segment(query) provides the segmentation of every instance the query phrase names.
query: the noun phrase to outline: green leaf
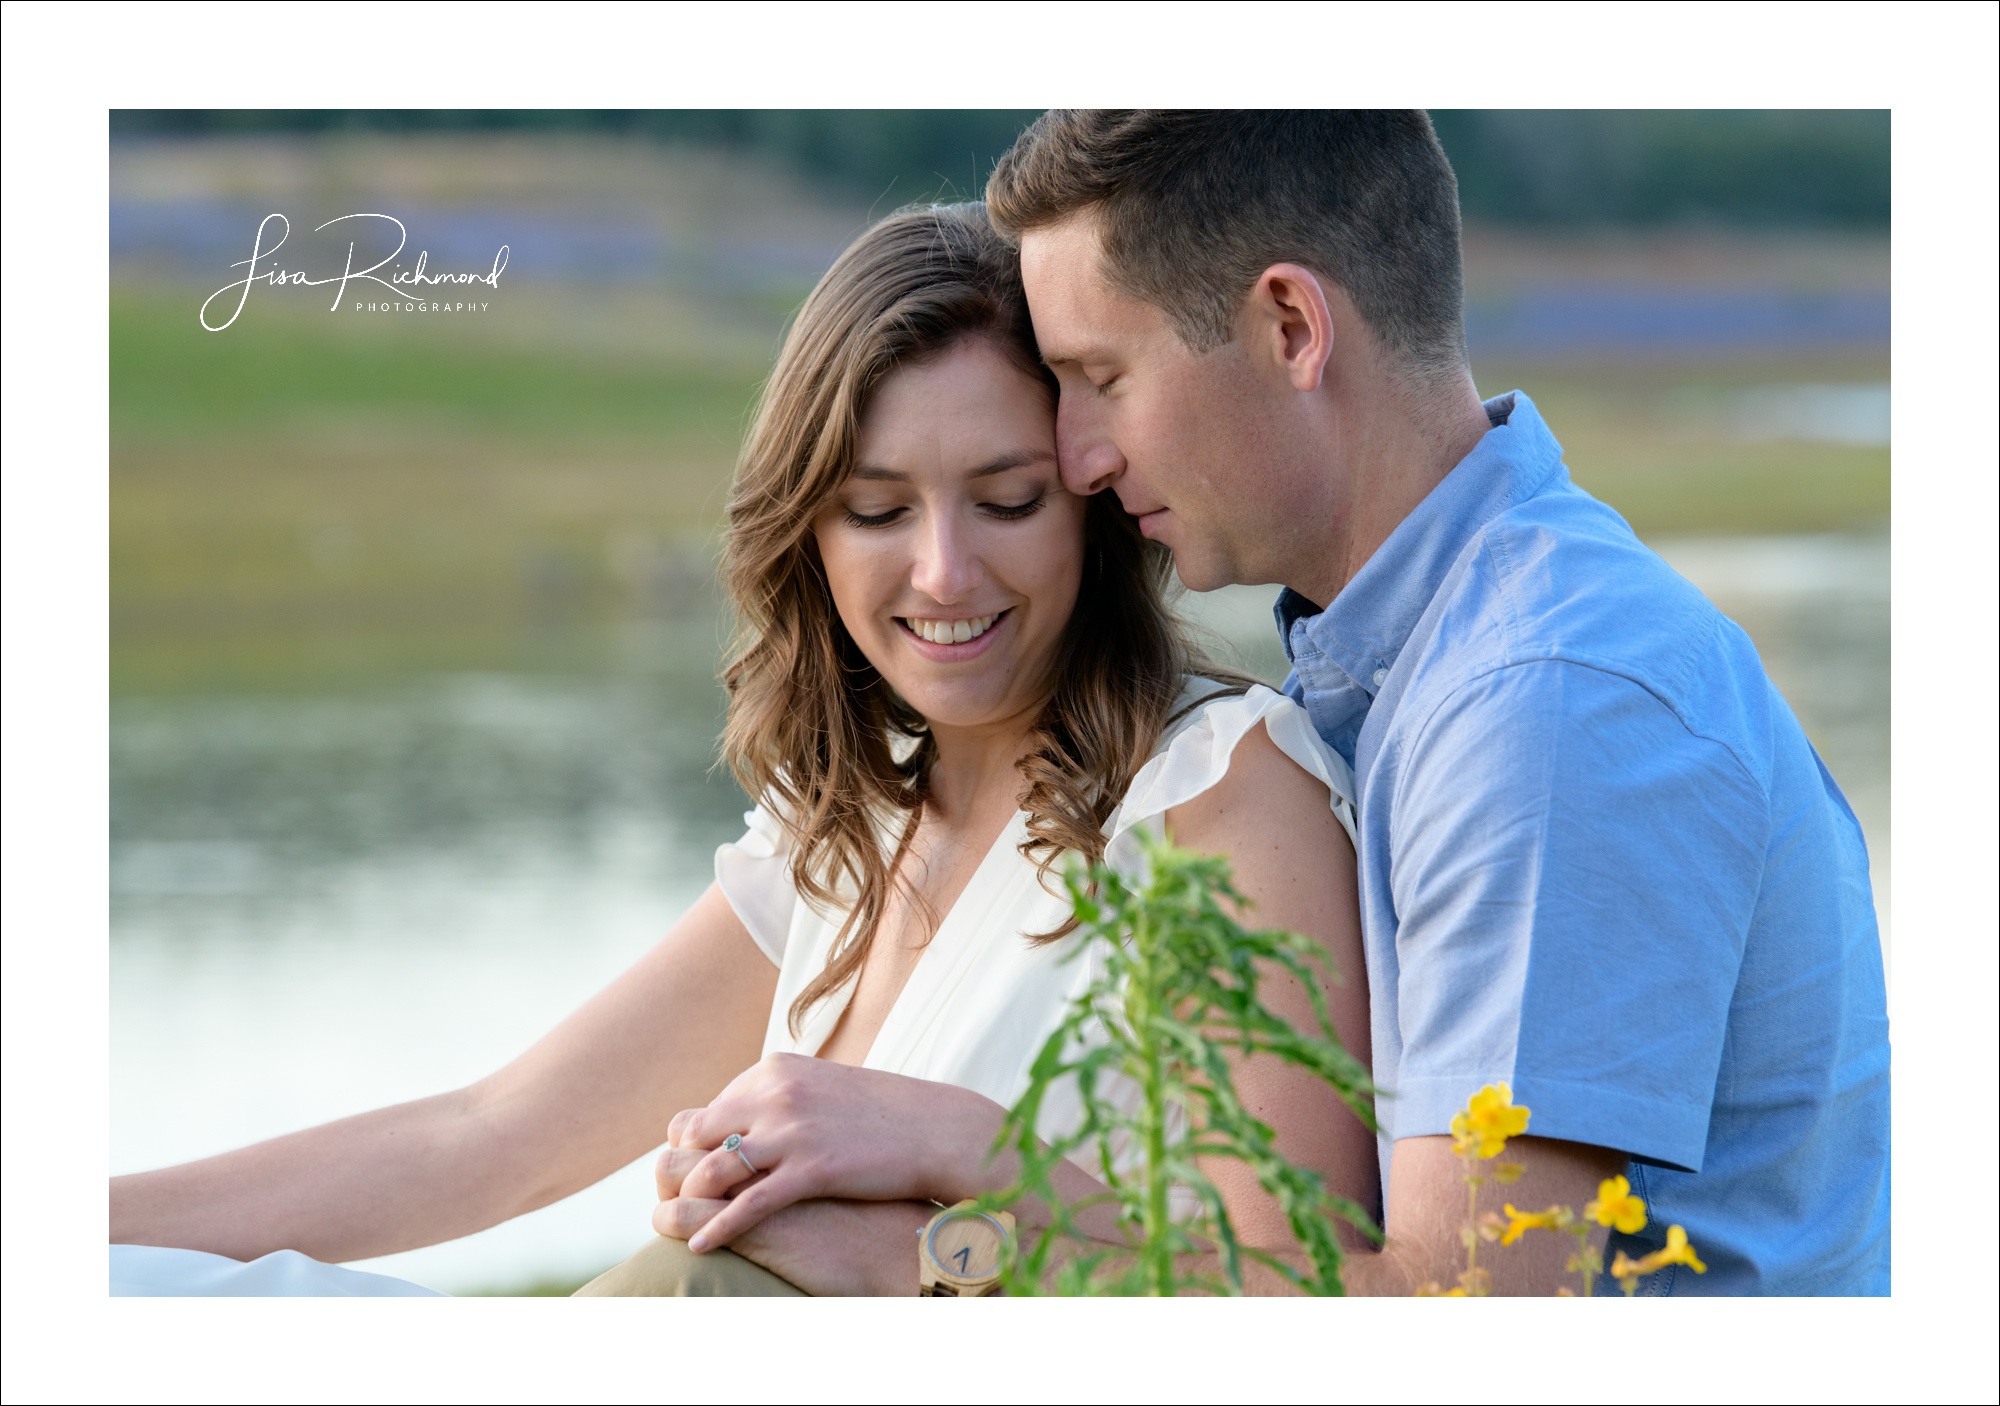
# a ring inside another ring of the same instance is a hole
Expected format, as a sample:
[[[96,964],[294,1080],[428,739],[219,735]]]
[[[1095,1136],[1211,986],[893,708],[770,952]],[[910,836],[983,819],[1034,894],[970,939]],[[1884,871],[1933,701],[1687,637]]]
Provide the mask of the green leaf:
[[[1063,879],[1079,920],[1066,961],[1095,956],[1099,973],[1073,1003],[1033,1061],[1027,1089],[1008,1112],[996,1145],[1019,1156],[1017,1184],[981,1201],[996,1207],[1034,1198],[1049,1207],[1049,1225],[1033,1246],[1012,1254],[1002,1273],[1009,1294],[1241,1294],[1244,1262],[1259,1263],[1309,1293],[1342,1294],[1337,1221],[1355,1226],[1379,1243],[1380,1232],[1359,1205],[1328,1193],[1318,1177],[1278,1154],[1274,1130],[1247,1110],[1234,1089],[1231,1059],[1257,1053],[1306,1070],[1326,1083],[1372,1129],[1376,1091],[1362,1063],[1339,1045],[1319,983],[1333,974],[1316,944],[1291,932],[1244,930],[1220,905],[1246,906],[1223,860],[1178,851],[1141,833],[1144,882],[1136,887],[1107,864],[1071,868]],[[1204,1159],[1233,1159],[1247,1166],[1284,1212],[1310,1270],[1239,1242],[1222,1197],[1200,1166]],[[1300,1031],[1269,1011],[1257,996],[1264,964],[1295,978],[1311,996],[1315,1029]],[[1064,1206],[1053,1189],[1052,1172],[1070,1156],[1096,1167],[1108,1190],[1075,1206]],[[1082,1114],[1076,1127],[1044,1142],[1040,1127],[1049,1089],[1073,1080]],[[1125,1238],[1117,1245],[1091,1240],[1078,1227],[1077,1214],[1092,1204],[1112,1207]],[[1180,1220],[1170,1213],[1176,1190],[1196,1208]]]

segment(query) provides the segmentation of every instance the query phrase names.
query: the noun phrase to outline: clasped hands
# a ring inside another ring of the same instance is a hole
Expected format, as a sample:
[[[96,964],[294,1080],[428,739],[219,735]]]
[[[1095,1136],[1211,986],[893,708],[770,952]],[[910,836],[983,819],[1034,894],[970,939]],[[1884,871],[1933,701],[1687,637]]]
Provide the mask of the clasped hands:
[[[727,1246],[812,1294],[915,1294],[917,1284],[916,1234],[934,1210],[933,1201],[947,1204],[1006,1185],[1012,1166],[989,1156],[1004,1112],[992,1100],[955,1086],[789,1054],[768,1056],[732,1081],[710,1105],[675,1114],[655,1170],[659,1200],[651,1221],[658,1234],[684,1240],[698,1253]],[[740,1136],[740,1152],[723,1147],[731,1133]]]

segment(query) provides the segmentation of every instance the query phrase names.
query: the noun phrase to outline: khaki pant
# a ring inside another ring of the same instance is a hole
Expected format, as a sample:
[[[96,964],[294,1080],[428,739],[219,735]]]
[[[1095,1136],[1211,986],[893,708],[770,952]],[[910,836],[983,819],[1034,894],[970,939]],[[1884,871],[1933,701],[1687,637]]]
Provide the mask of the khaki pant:
[[[651,1297],[713,1297],[804,1296],[802,1289],[729,1250],[720,1248],[697,1256],[683,1241],[658,1236],[626,1259],[576,1291],[576,1296]]]

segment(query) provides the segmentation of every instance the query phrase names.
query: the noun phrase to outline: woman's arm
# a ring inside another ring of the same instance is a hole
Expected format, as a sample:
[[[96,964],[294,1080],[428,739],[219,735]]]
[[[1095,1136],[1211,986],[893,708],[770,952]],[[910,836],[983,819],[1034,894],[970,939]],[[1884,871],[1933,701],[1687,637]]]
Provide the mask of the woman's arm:
[[[740,1244],[753,1227],[770,1226],[747,1252],[754,1258],[783,1250],[780,1210],[816,1198],[957,1200],[1007,1186],[1015,1175],[1012,1157],[988,1158],[1004,1110],[980,1095],[952,1086],[791,1056],[774,1056],[745,1073],[711,1105],[676,1116],[658,1170],[661,1198],[654,1224],[662,1233],[688,1237],[694,1249]],[[1253,906],[1248,922],[1298,931],[1323,945],[1341,982],[1322,988],[1341,1043],[1366,1063],[1369,1029],[1354,853],[1320,783],[1293,764],[1259,727],[1242,739],[1225,780],[1167,816],[1170,837],[1182,847],[1228,858],[1239,889]],[[1320,1173],[1331,1190],[1369,1208],[1380,1203],[1374,1136],[1327,1085],[1270,1057],[1258,1057],[1236,1063],[1236,1087],[1250,1110],[1277,1130],[1279,1148],[1291,1161]],[[1222,1193],[1242,1243],[1283,1254],[1295,1249],[1287,1218],[1241,1163],[1222,1158],[1203,1167]],[[1309,1030],[1315,1020],[1309,995],[1283,973],[1268,973],[1262,999],[1274,1012]],[[1058,1171],[1058,1191],[1072,1201],[1105,1189],[1084,1170],[1066,1162]],[[734,1153],[714,1151],[729,1132],[747,1129],[743,1146],[761,1174],[753,1178]],[[1248,1266],[1252,1292],[1282,1292],[1279,1276]],[[1038,1208],[1022,1206],[1024,1229],[1037,1222]]]
[[[561,1199],[598,1181],[662,1141],[674,1112],[712,1098],[759,1054],[775,987],[777,970],[755,944],[719,888],[712,885],[682,919],[638,962],[508,1066],[464,1089],[351,1117],[181,1166],[111,1179],[111,1241],[205,1250],[244,1260],[286,1247],[335,1263],[400,1251],[463,1236]]]
[[[1370,1063],[1371,1035],[1359,907],[1357,863],[1350,838],[1329,807],[1327,789],[1283,754],[1260,726],[1243,736],[1223,781],[1167,815],[1169,838],[1181,848],[1222,856],[1231,863],[1236,886],[1252,906],[1237,917],[1248,926],[1296,931],[1322,946],[1338,982],[1321,988],[1342,1047],[1365,1065]],[[1324,1082],[1269,1055],[1233,1062],[1235,1086],[1247,1109],[1276,1130],[1278,1149],[1292,1163],[1319,1173],[1330,1191],[1371,1210],[1381,1204],[1376,1137]],[[1241,1162],[1224,1159],[1202,1164],[1222,1195],[1243,1244],[1274,1250],[1294,1244],[1285,1214]],[[1265,1006],[1301,1030],[1313,1031],[1316,1020],[1308,993],[1289,975],[1266,968],[1260,994]],[[1342,1229],[1349,1250],[1369,1247],[1361,1235]]]

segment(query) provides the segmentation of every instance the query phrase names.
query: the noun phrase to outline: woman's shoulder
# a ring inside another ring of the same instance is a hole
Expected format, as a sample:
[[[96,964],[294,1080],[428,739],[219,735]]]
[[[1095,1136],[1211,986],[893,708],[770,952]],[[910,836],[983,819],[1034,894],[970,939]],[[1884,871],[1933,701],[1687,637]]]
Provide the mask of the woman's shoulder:
[[[1230,774],[1243,739],[1261,725],[1278,752],[1300,771],[1326,788],[1329,806],[1353,837],[1355,790],[1351,767],[1319,737],[1304,709],[1293,700],[1260,683],[1243,689],[1210,678],[1190,677],[1184,685],[1176,712],[1149,760],[1141,767],[1105,828],[1113,849],[1124,848],[1118,842],[1141,824],[1158,832],[1163,815],[1220,784]]]
[[[717,847],[713,872],[717,883],[758,946],[777,964],[781,965],[798,897],[791,875],[793,837],[781,801],[767,793],[743,816],[747,831],[740,840]]]

